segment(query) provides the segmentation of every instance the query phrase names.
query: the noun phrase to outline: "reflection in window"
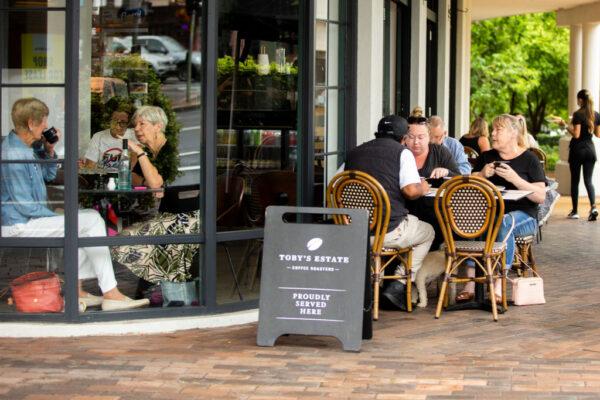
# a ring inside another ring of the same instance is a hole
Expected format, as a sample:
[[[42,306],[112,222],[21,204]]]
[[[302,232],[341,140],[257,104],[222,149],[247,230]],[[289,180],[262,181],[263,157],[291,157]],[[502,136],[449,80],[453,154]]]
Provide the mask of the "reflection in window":
[[[295,204],[295,187],[293,195],[286,193],[287,188],[278,183],[278,177],[282,172],[295,178],[297,130],[298,52],[298,2],[293,0],[252,2],[237,0],[220,6],[219,23],[217,117],[218,129],[216,133],[218,230],[231,230],[262,226],[262,218],[253,216],[252,207],[264,211],[265,204]],[[265,181],[280,195],[276,199],[259,192],[256,181]]]
[[[2,82],[14,84],[49,83],[64,83],[65,51],[65,13],[61,11],[29,11],[25,12],[16,12],[0,13],[0,21],[7,26],[2,28],[3,32],[7,37],[1,40],[9,45],[5,60],[0,60],[0,65],[2,69]]]
[[[200,176],[202,137],[200,114],[200,90],[202,75],[200,44],[200,17],[193,20],[186,10],[184,2],[144,1],[137,8],[128,3],[108,1],[95,8],[86,3],[91,31],[82,23],[81,36],[90,49],[82,48],[81,66],[88,66],[91,74],[88,78],[82,73],[80,80],[81,92],[89,88],[90,104],[89,125],[80,130],[79,147],[80,162],[79,197],[80,208],[97,208],[105,218],[109,235],[146,235],[193,234],[202,230]],[[192,221],[181,226],[171,223],[176,215],[179,221]],[[128,163],[131,177],[123,166]]]

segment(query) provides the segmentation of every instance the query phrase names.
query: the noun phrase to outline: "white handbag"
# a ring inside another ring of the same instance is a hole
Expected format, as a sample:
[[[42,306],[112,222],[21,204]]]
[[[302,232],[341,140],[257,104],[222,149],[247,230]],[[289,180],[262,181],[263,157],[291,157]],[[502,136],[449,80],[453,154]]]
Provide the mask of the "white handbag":
[[[512,284],[512,300],[514,304],[518,306],[525,305],[545,304],[543,280],[536,271],[530,270],[537,276],[527,277],[521,277],[510,280]]]

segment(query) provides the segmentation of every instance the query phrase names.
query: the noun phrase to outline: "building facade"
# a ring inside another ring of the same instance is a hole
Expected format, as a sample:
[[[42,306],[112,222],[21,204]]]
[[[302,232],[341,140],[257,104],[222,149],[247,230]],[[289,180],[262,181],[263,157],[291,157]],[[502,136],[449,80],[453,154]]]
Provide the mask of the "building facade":
[[[270,205],[323,206],[325,186],[344,159],[345,151],[371,138],[379,119],[386,114],[406,115],[418,104],[428,115],[438,114],[448,122],[450,134],[458,137],[469,128],[470,29],[474,14],[480,18],[507,15],[515,10],[499,11],[483,0],[202,0],[126,0],[44,1],[12,0],[0,2],[0,123],[3,141],[0,163],[2,185],[0,253],[0,290],[8,288],[13,279],[33,271],[54,271],[61,277],[65,308],[57,313],[20,313],[4,299],[0,305],[0,321],[88,322],[215,314],[257,308],[265,208]],[[132,298],[148,298],[151,306],[128,310],[104,311],[99,306],[81,306],[83,292],[101,295],[97,280],[84,270],[89,257],[109,264],[120,292]],[[23,142],[34,159],[14,155],[8,137],[24,138],[40,126],[36,113],[25,107],[18,124],[10,113],[19,99],[36,98],[48,106],[47,124],[60,132],[51,157],[34,156],[37,143]],[[9,192],[16,185],[31,190],[31,177],[17,174],[26,166],[55,171],[44,183],[44,199]],[[13,219],[32,207],[52,213],[54,229],[25,228]],[[131,186],[110,188],[122,167],[123,137],[127,137],[133,170]],[[89,234],[83,215],[99,215],[107,232]],[[165,114],[135,112],[144,106],[159,107]],[[559,7],[545,4],[537,12]]]

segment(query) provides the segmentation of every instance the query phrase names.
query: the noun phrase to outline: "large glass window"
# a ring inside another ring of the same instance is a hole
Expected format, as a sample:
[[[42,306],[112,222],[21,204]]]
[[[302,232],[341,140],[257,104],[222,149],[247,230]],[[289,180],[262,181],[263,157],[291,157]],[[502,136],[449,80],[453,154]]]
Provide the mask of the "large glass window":
[[[133,298],[154,300],[162,293],[166,306],[199,305],[198,283],[200,259],[200,240],[189,237],[203,232],[202,201],[206,192],[201,178],[203,135],[201,113],[202,54],[201,43],[202,2],[179,2],[123,0],[119,2],[86,2],[82,9],[79,89],[81,98],[86,99],[80,109],[78,191],[80,237],[138,237],[141,243],[118,244],[95,249],[109,259],[121,293]],[[105,228],[104,232],[88,229],[90,219],[99,215]],[[194,302],[174,297],[170,290],[194,292]],[[150,243],[142,237],[159,237],[159,243]],[[98,288],[91,287],[90,292],[98,295]],[[179,236],[187,236],[184,244]]]
[[[343,113],[347,89],[345,75],[345,66],[343,62],[346,50],[346,42],[347,24],[343,17],[346,8],[345,1],[335,0],[316,0],[315,5],[315,56],[316,64],[314,121],[315,125],[314,138],[314,148],[315,160],[314,164],[315,190],[314,204],[322,206],[327,183],[335,173],[344,158],[344,151],[345,145],[344,138],[345,130]]]
[[[219,3],[219,29],[218,60],[216,156],[217,160],[217,230],[231,231],[264,227],[264,209],[270,205],[296,205],[296,166],[298,134],[298,118],[299,34],[299,2],[292,0],[250,1],[244,0],[233,0]],[[233,262],[233,269],[243,276],[248,275],[248,269],[255,269],[247,258],[261,251],[262,239],[256,239],[245,243],[239,242],[218,243],[219,255],[227,255],[226,250],[232,254],[227,263],[218,262],[224,271],[227,264]],[[232,273],[217,274],[223,293],[218,293],[218,301],[223,303],[240,297],[230,297]],[[257,297],[257,287],[246,280],[239,282],[240,290],[248,298]]]
[[[64,7],[64,2],[54,1],[47,5],[55,8],[50,10],[30,9],[44,2],[16,1],[0,2],[0,123],[1,131],[0,154],[0,219],[1,223],[0,240],[7,241],[23,238],[23,247],[0,247],[0,292],[9,286],[11,281],[28,273],[50,271],[64,277],[62,240],[45,238],[64,238],[65,226],[62,214],[65,207],[63,189],[57,181],[62,173],[62,163],[64,155],[65,107],[65,10],[55,7]],[[0,312],[13,312],[26,306],[17,292],[12,292],[13,304],[3,302]],[[42,242],[31,242],[31,237],[55,240],[56,247],[48,247]],[[54,132],[46,131],[50,127],[56,127]]]

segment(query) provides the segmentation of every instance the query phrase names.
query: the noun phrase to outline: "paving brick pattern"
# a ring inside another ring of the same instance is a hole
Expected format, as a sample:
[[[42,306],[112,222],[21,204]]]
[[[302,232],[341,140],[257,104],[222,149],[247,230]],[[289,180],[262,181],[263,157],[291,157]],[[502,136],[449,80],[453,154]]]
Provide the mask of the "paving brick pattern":
[[[433,318],[435,300],[431,299],[429,308],[411,313],[384,311],[374,326],[374,340],[364,342],[361,353],[344,353],[338,342],[332,338],[294,336],[282,337],[273,348],[255,347],[256,324],[220,329],[188,331],[161,335],[60,339],[1,339],[0,344],[0,398],[18,400],[219,399],[439,399],[599,399],[600,395],[600,272],[598,265],[600,222],[572,221],[564,219],[569,207],[564,198],[544,231],[544,241],[534,249],[545,281],[547,304],[542,306],[513,307],[494,324],[489,313],[481,311],[446,312],[439,321]]]

